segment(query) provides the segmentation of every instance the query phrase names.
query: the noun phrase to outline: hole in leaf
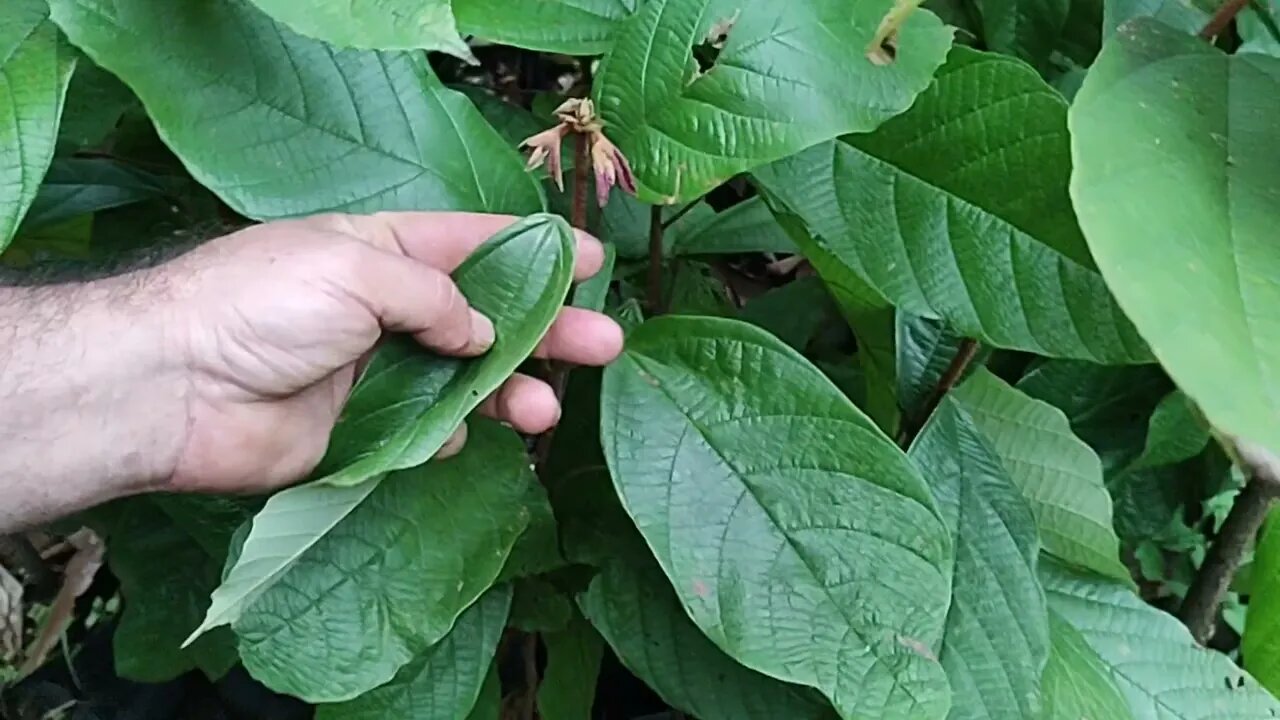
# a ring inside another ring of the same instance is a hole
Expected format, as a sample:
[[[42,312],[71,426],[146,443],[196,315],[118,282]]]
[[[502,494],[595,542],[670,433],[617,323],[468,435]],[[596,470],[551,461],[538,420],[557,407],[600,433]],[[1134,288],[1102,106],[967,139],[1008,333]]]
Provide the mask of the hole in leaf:
[[[891,33],[881,42],[869,48],[867,55],[868,59],[874,64],[878,66],[890,65],[896,59],[897,51],[897,31]]]
[[[698,76],[711,70],[724,47],[733,28],[740,14],[740,10],[736,10],[733,15],[714,22],[703,41],[693,47],[693,55],[698,67]]]

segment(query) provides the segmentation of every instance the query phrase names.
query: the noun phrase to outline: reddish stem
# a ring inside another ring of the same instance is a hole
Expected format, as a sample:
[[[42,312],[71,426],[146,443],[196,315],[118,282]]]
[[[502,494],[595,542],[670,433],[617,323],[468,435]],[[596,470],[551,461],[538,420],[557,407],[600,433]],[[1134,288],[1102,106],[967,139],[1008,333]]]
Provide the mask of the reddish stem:
[[[1218,9],[1198,34],[1201,39],[1211,40],[1223,32],[1240,11],[1248,4],[1249,0],[1226,0]]]

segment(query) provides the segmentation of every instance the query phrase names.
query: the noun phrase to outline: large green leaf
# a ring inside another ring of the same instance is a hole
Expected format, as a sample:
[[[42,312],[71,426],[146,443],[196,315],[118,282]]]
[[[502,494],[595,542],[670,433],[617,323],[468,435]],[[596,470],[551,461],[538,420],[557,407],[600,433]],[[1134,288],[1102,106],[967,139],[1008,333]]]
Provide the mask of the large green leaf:
[[[465,32],[487,40],[529,49],[574,55],[593,55],[607,52],[612,35],[623,19],[633,13],[639,0],[525,0],[513,3],[508,0],[452,0],[459,27]]]
[[[688,618],[661,571],[652,562],[635,564],[622,561],[609,561],[578,600],[584,612],[607,641],[622,663],[670,705],[703,720],[834,720],[834,713],[818,694],[753,671],[734,661],[704,636]]]
[[[520,437],[493,421],[472,422],[467,445],[459,456],[388,475],[364,501],[297,559],[278,579],[249,602],[233,625],[246,669],[269,687],[316,703],[349,700],[390,680],[403,666],[447,634],[458,616],[494,583],[516,541],[529,523],[528,490],[535,481]]]
[[[592,720],[592,708],[597,692],[597,686],[603,653],[603,640],[597,631],[576,611],[567,627],[542,635],[547,657],[545,670],[537,692],[538,715],[541,720]]]
[[[372,492],[382,473],[418,465],[432,456],[472,410],[528,357],[560,309],[572,279],[574,246],[571,231],[562,219],[541,214],[520,221],[487,241],[454,274],[455,281],[475,308],[493,320],[496,336],[494,347],[481,358],[464,360],[442,357],[424,350],[406,338],[393,338],[380,348],[356,385],[331,436],[329,448],[313,476],[317,481],[276,493],[256,517],[239,558],[214,594],[206,619],[195,634],[235,620],[246,603],[280,579],[284,572]]]
[[[459,35],[450,0],[251,0],[269,15],[303,35],[321,40],[334,46],[384,50],[441,50],[466,60],[474,60],[471,51]]]
[[[492,588],[459,616],[451,631],[440,642],[418,654],[386,684],[345,703],[319,705],[315,720],[464,720],[477,703],[491,666],[494,654],[506,622],[511,601],[511,586],[505,584]]]
[[[896,390],[899,404],[908,417],[916,417],[925,409],[939,382],[962,348],[965,338],[946,327],[944,323],[903,313],[895,313]],[[970,373],[983,365],[976,356],[965,372]],[[980,347],[978,353],[985,353]]]
[[[1049,650],[1049,631],[1044,596],[1036,575],[1036,557],[1040,550],[1034,514],[973,421],[958,402],[949,397],[944,399],[912,445],[909,456],[929,483],[953,538],[955,553],[951,602],[940,657],[951,685],[953,700],[949,720],[1037,717],[1041,709],[1040,680]]]
[[[1274,142],[1274,119],[1280,111],[1280,59],[1257,54],[1229,55],[1148,18],[1129,22],[1106,43],[1072,107],[1070,119],[1075,170],[1070,187],[1094,256],[1121,306],[1133,320],[1170,376],[1203,410],[1210,423],[1226,433],[1280,450],[1280,254],[1273,243],[1275,210],[1280,204],[1280,144]],[[1209,331],[1213,342],[1187,342],[1187,332]]]
[[[673,202],[696,198],[736,174],[845,133],[868,131],[909,107],[941,63],[950,43],[950,30],[928,11],[917,10],[906,19],[898,34],[896,60],[881,66],[868,59],[868,48],[883,18],[893,6],[892,0],[810,0],[798,4],[768,0],[649,0],[618,29],[595,82],[595,97],[612,136],[634,165],[643,200]],[[711,33],[728,27],[727,39],[711,67],[701,70],[693,52]]]
[[[873,132],[823,144],[755,172],[758,180],[812,229],[817,237],[801,245],[824,278],[840,272],[858,276],[900,309],[918,316],[941,319],[956,331],[998,347],[1111,363],[1133,363],[1150,358],[1140,338],[1116,305],[1092,264],[1065,189],[1070,170],[1065,101],[1026,65],[1008,57],[956,47],[934,83],[907,112]]]
[[[61,40],[57,27],[48,20],[49,10],[45,0],[7,0],[5,9],[0,16],[0,167],[0,252],[8,245],[36,194],[54,153],[65,95],[75,65],[73,51]]]
[[[1099,658],[1127,703],[1134,720],[1262,720],[1280,716],[1280,703],[1224,655],[1199,646],[1180,622],[1146,603],[1124,585],[1071,571],[1047,560],[1039,565],[1050,609],[1071,625]]]
[[[96,525],[108,544],[107,562],[120,585],[125,607],[113,635],[115,669],[121,676],[140,682],[161,683],[198,668],[216,680],[238,661],[234,638],[227,628],[205,636],[186,649],[179,647],[183,637],[199,623],[208,593],[217,585],[232,534],[249,512],[237,503],[217,498],[171,495],[156,495],[119,501],[117,507],[109,508],[111,518],[107,527]]]
[[[1029,397],[982,369],[954,391],[956,398],[974,420],[1035,512],[1044,550],[1070,563],[1119,579],[1128,579],[1128,572],[1119,559],[1119,542],[1112,527],[1112,502],[1104,483],[1101,464],[1093,450],[1072,434],[1066,418],[1058,409]]]
[[[924,482],[902,452],[820,372],[785,344],[755,327],[731,320],[669,316],[649,321],[631,333],[625,354],[604,372],[600,438],[620,499],[662,566],[690,617],[715,644],[749,668],[824,692],[845,718],[941,718],[950,706],[946,678],[932,651],[940,641],[949,597],[951,550],[948,534]]]
[[[539,209],[543,202],[535,179],[524,171],[519,154],[486,123],[468,99],[443,87],[420,52],[339,51],[323,43],[292,33],[244,0],[50,0],[55,21],[94,60],[123,79],[140,96],[164,141],[180,156],[194,177],[242,214],[258,219],[305,215],[326,210],[353,211],[450,209],[525,214]]]
[[[1050,637],[1052,644],[1042,679],[1045,711],[1041,717],[1045,720],[1132,720],[1128,705],[1113,681],[1107,667],[1076,629],[1054,612],[1049,611]]]
[[[1262,684],[1274,693],[1280,693],[1280,513],[1273,511],[1269,517],[1255,553],[1251,573],[1252,585],[1241,649],[1245,666]]]

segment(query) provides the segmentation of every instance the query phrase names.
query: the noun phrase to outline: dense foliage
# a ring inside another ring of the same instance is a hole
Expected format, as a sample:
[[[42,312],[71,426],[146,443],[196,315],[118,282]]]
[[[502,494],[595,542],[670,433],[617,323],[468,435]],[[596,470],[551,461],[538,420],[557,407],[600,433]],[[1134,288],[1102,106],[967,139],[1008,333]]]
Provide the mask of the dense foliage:
[[[123,602],[114,637],[117,672],[149,682],[196,670],[216,678],[238,663],[268,688],[309,702],[322,719],[592,718],[601,667],[616,660],[672,709],[703,720],[1270,718],[1279,714],[1280,528],[1269,523],[1255,555],[1243,507],[1276,497],[1280,400],[1280,5],[1114,0],[740,0],[7,0],[0,15],[0,260],[18,275],[49,263],[88,269],[253,222],[327,211],[466,210],[523,215],[455,273],[460,288],[497,326],[497,346],[480,360],[441,359],[398,337],[381,346],[353,390],[322,463],[306,481],[263,499],[146,495],[91,510],[80,519],[103,537]],[[629,329],[625,354],[603,371],[546,367],[528,358],[563,303],[608,311]],[[564,392],[562,426],[538,439],[468,414],[517,367],[547,373]],[[610,259],[600,277],[572,288],[572,222],[606,241]],[[427,462],[465,418],[471,438],[459,457]],[[1227,593],[1199,597],[1217,572]]]

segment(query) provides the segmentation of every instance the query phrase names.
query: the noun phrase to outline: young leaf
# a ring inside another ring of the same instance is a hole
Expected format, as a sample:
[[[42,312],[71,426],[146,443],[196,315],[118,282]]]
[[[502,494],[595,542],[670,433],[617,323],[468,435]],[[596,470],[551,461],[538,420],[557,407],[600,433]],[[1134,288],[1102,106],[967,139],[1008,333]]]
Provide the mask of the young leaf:
[[[1045,558],[1039,568],[1050,609],[1071,625],[1096,654],[1128,704],[1134,720],[1215,720],[1226,717],[1235,720],[1270,720],[1280,715],[1280,703],[1225,656],[1197,645],[1185,627],[1174,618],[1149,605],[1122,584],[1072,571]]]
[[[949,720],[1038,717],[1041,707],[1040,680],[1049,650],[1049,630],[1044,596],[1034,570],[1039,549],[1035,516],[973,421],[958,402],[949,397],[942,401],[911,447],[908,455],[929,482],[954,541],[955,563],[952,572],[952,598],[939,657],[950,682],[953,698]]]
[[[1048,615],[1052,645],[1042,679],[1045,712],[1040,717],[1044,720],[1081,720],[1085,719],[1134,720],[1127,703],[1112,679],[1108,668],[1075,628],[1051,610]]]
[[[631,333],[625,354],[604,372],[600,438],[619,497],[671,581],[691,619],[717,645],[743,665],[783,680],[820,689],[845,717],[942,718],[949,709],[946,678],[934,655],[948,607],[951,549],[948,534],[923,480],[901,451],[826,378],[791,348],[757,328],[732,320],[670,316],[649,321]]]
[[[159,133],[197,179],[243,215],[262,220],[336,210],[353,212],[446,209],[527,214],[543,207],[536,179],[524,171],[521,157],[485,121],[466,98],[441,86],[421,52],[340,51],[286,29],[244,0],[192,3],[163,0],[50,0],[54,18],[72,40],[102,66],[119,76],[140,96]]]
[[[896,38],[896,59],[881,67],[868,58],[872,38],[892,6],[891,0],[871,0],[851,4],[842,0],[810,0],[799,4],[757,0],[730,3],[707,0],[650,0],[618,28],[595,83],[594,94],[612,138],[633,162],[643,200],[674,203],[695,199],[734,175],[844,133],[869,131],[910,106],[944,58],[952,36],[930,12],[918,9],[907,17]],[[700,70],[696,53],[709,36],[728,34],[709,69]]]
[[[558,312],[572,279],[574,241],[565,221],[549,216],[533,216],[511,226],[482,245],[453,275],[459,287],[475,307],[495,323],[495,346],[481,358],[461,360],[435,356],[401,338],[386,343],[376,354],[351,395],[334,430],[326,454],[313,476],[320,480],[274,494],[255,519],[238,559],[228,570],[220,587],[214,592],[206,619],[196,633],[236,620],[244,606],[280,579],[281,575],[374,490],[382,473],[423,463],[436,452],[467,414],[529,355]]]
[[[609,561],[578,600],[581,608],[627,668],[655,691],[665,702],[702,720],[835,720],[835,713],[817,694],[748,669],[727,656],[692,624],[659,568],[649,560],[635,564],[624,561]]]
[[[1254,557],[1251,575],[1253,579],[1241,649],[1245,666],[1271,693],[1280,693],[1280,513],[1272,511],[1266,523]]]
[[[7,0],[5,10],[0,16],[0,172],[0,247],[0,253],[7,247],[34,198],[54,153],[65,95],[75,65],[73,51],[60,38],[57,27],[48,20],[49,10],[45,0]]]
[[[873,132],[823,144],[755,172],[756,178],[809,226],[816,236],[802,247],[825,279],[842,272],[860,277],[901,310],[922,317],[939,318],[956,331],[996,347],[1018,349],[1044,355],[1122,364],[1147,361],[1149,353],[1094,269],[1065,189],[1070,170],[1065,101],[1024,64],[1007,57],[956,47],[934,83],[907,112]]]
[[[459,616],[452,629],[440,642],[418,654],[398,672],[390,682],[347,702],[320,705],[315,713],[318,720],[464,720],[477,704],[488,675],[507,618],[511,600],[511,585],[503,584],[490,589]]]
[[[1256,54],[1228,56],[1206,43],[1146,18],[1129,22],[1106,43],[1072,107],[1070,119],[1075,167],[1070,186],[1090,247],[1107,282],[1173,380],[1201,407],[1210,423],[1223,432],[1276,450],[1280,448],[1280,284],[1280,256],[1273,243],[1275,209],[1280,203],[1280,147],[1274,140],[1274,118],[1280,111],[1280,59]],[[1189,328],[1211,331],[1212,343],[1186,342]]]
[[[1175,390],[1165,397],[1157,406],[1150,417],[1146,440],[1143,450],[1127,470],[1135,470],[1173,464],[1199,455],[1207,446],[1211,438],[1210,430],[1204,425],[1193,404],[1185,394]]]
[[[388,475],[370,495],[248,604],[233,624],[245,668],[267,687],[314,702],[338,702],[354,698],[391,680],[403,666],[446,635],[459,615],[494,583],[519,535],[526,529],[531,514],[525,502],[534,479],[522,441],[514,432],[491,421],[472,421],[467,445],[459,456]]]
[[[954,391],[954,397],[970,415],[1034,510],[1045,551],[1075,565],[1124,581],[1130,576],[1119,558],[1119,541],[1112,527],[1112,502],[1103,481],[1101,463],[1091,449],[1072,434],[1066,418],[1058,409],[1028,397],[984,369],[979,371]]]
[[[540,214],[523,219],[490,238],[453,272],[456,283],[473,307],[493,321],[497,338],[492,348],[480,358],[466,360],[430,354],[405,336],[379,349],[352,392],[333,431],[329,447],[312,476],[319,482],[334,485],[356,485],[375,475],[420,464],[433,456],[473,409],[498,387],[527,359],[559,313],[572,282],[575,246],[572,228],[559,216]]]
[[[545,671],[537,693],[538,716],[542,720],[592,720],[592,707],[596,696],[597,684],[603,653],[603,640],[594,628],[575,611],[567,628],[542,635],[547,657]]]
[[[251,0],[264,12],[303,35],[321,40],[334,46],[382,50],[441,50],[462,59],[474,61],[471,51],[459,35],[450,0],[310,0],[304,3],[297,0]]]
[[[464,32],[497,43],[546,52],[574,55],[596,55],[609,50],[611,36],[622,21],[633,13],[639,0],[543,0],[513,3],[508,0],[452,0],[459,27]]]

